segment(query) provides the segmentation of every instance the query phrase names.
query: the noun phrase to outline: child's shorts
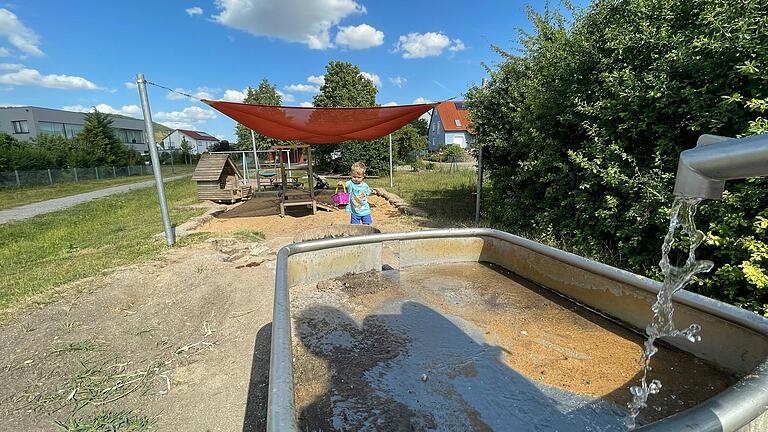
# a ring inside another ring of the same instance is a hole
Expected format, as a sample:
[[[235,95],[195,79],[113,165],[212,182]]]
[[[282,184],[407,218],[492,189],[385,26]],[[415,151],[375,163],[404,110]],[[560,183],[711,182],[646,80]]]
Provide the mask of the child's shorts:
[[[371,216],[370,214],[362,216],[356,215],[353,212],[351,215],[351,224],[360,224],[371,225],[372,221]]]

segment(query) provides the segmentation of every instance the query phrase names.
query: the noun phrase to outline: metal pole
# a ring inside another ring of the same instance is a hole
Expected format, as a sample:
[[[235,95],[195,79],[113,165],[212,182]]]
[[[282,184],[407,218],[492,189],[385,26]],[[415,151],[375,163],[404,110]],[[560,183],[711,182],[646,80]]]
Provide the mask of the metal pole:
[[[259,171],[260,169],[259,164],[256,147],[255,134],[253,130],[251,130],[252,148],[254,157],[256,181],[256,188],[257,192],[260,192],[260,175]]]
[[[113,168],[113,178],[116,178],[116,170],[115,166],[111,167]]]
[[[95,169],[95,176],[97,180],[99,179],[98,166],[96,166]]]
[[[137,85],[142,107],[145,124],[147,131],[149,148],[158,197],[160,205],[167,245],[172,246],[175,242],[175,234],[170,221],[164,190],[162,175],[159,168],[160,164],[154,136],[154,130],[146,87],[146,81],[143,74],[137,74]]]
[[[172,148],[169,153],[170,155],[171,162],[171,166],[172,174],[175,174],[174,160],[174,156]]]
[[[476,200],[475,223],[476,225],[479,224],[480,219],[481,201],[483,177],[483,148],[482,144],[479,145],[478,162],[478,172],[477,189]]]
[[[74,170],[74,174],[75,182],[78,182],[79,180],[78,181],[77,168],[75,167],[72,169]]]
[[[287,155],[288,173],[289,176],[292,176],[291,163],[291,156],[290,149],[286,149],[285,151]]]
[[[17,170],[14,170],[15,174],[16,181],[17,185],[17,187],[20,187],[20,180],[19,175]]]
[[[390,188],[394,187],[393,186],[393,157],[392,140],[392,136],[390,132],[389,137],[389,164],[390,184]]]
[[[51,171],[50,169],[46,170],[48,171],[49,184],[52,185],[53,183]]]
[[[244,180],[247,180],[248,178],[248,169],[246,157],[246,152],[242,152],[242,158],[243,172]]]

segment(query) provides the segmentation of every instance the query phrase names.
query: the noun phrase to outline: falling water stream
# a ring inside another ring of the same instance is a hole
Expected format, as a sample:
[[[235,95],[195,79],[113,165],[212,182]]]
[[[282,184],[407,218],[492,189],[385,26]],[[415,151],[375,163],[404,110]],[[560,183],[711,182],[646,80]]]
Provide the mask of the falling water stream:
[[[694,218],[700,198],[676,197],[671,208],[669,229],[662,246],[662,257],[660,264],[664,277],[663,285],[652,308],[654,315],[652,321],[646,328],[647,339],[644,344],[643,365],[643,375],[639,385],[630,388],[633,399],[628,405],[630,413],[626,420],[626,424],[629,430],[635,430],[638,413],[647,405],[648,396],[659,392],[662,386],[660,380],[654,379],[648,382],[648,372],[652,369],[649,363],[658,350],[654,345],[656,339],[664,337],[683,337],[692,342],[700,341],[699,332],[701,328],[698,324],[692,324],[685,330],[676,330],[673,320],[674,309],[672,302],[673,295],[688,284],[692,277],[698,273],[709,271],[713,265],[711,261],[696,260],[695,251],[706,236],[695,228]],[[689,242],[688,256],[681,268],[670,264],[669,255],[675,240],[675,233],[680,227],[683,238],[687,238]]]

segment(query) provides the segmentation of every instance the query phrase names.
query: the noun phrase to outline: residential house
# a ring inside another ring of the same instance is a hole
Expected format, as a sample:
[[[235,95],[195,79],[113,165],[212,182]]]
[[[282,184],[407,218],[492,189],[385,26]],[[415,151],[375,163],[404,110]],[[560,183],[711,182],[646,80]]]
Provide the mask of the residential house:
[[[18,107],[0,107],[0,131],[5,132],[17,139],[24,141],[29,141],[41,134],[45,134],[70,138],[74,138],[77,133],[82,130],[85,123],[85,113],[29,106],[22,106]],[[113,129],[118,138],[127,146],[139,153],[148,153],[148,148],[145,137],[145,128],[143,120],[122,116],[111,116]]]
[[[437,151],[442,144],[451,145],[457,145],[463,148],[467,148],[472,143],[474,136],[468,120],[468,111],[464,101],[448,101],[438,104],[433,113],[429,124],[428,135],[428,147],[430,151]]]
[[[219,142],[219,140],[206,132],[180,129],[176,129],[164,138],[163,139],[160,144],[165,150],[179,150],[184,139],[188,142],[190,153],[195,154],[202,154],[202,153],[210,150],[213,145]]]

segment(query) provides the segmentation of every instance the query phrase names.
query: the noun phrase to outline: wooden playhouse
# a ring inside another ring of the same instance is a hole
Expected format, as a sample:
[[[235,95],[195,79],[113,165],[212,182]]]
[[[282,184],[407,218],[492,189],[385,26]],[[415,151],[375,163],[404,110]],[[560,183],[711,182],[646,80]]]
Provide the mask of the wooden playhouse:
[[[242,176],[228,154],[203,154],[197,165],[194,173],[191,179],[197,182],[197,195],[199,200],[209,200],[219,202],[228,202],[233,203],[241,200],[250,198],[251,194],[251,187],[247,185],[243,185]]]

